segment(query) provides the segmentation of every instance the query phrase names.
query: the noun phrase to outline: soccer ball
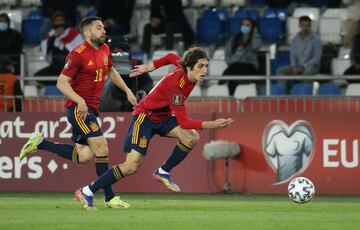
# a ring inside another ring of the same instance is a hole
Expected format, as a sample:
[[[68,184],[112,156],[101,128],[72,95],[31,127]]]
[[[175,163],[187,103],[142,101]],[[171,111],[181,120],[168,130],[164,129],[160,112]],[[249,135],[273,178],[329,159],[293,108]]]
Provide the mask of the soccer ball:
[[[299,204],[307,203],[308,202],[314,197],[315,193],[315,189],[314,185],[308,178],[302,177],[298,177],[296,178],[295,178],[289,183],[288,188],[288,195],[291,200]]]

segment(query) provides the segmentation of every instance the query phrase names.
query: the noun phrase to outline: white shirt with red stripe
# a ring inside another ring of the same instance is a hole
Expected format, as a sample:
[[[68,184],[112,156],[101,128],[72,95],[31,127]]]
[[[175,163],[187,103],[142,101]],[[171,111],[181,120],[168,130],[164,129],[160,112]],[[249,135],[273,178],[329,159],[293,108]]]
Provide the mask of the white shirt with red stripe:
[[[65,48],[69,51],[73,50],[75,47],[79,45],[84,41],[81,35],[78,30],[74,27],[70,27],[65,29],[65,30],[59,37],[55,38],[54,42],[54,46],[62,50]],[[41,50],[43,55],[46,59],[46,61],[51,62],[51,57],[52,56],[47,53],[48,45],[48,39],[55,34],[55,30],[53,28],[45,37],[42,41],[41,44]]]

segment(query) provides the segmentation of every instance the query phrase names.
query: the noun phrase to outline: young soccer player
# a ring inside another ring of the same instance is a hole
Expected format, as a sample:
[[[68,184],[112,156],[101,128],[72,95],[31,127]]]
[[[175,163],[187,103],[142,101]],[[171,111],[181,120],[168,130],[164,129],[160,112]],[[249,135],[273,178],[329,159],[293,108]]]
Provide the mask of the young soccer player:
[[[180,188],[171,178],[170,173],[172,169],[185,159],[188,154],[199,140],[199,134],[194,130],[222,128],[233,122],[232,118],[222,118],[212,121],[193,120],[188,118],[184,103],[197,82],[204,79],[208,68],[209,59],[204,49],[197,47],[189,49],[183,59],[179,61],[180,57],[174,54],[169,54],[147,65],[139,65],[132,71],[131,76],[136,76],[146,72],[152,71],[165,65],[172,64],[178,68],[166,75],[138,105],[133,112],[133,117],[125,139],[124,150],[127,154],[125,162],[114,166],[99,178],[92,184],[84,187],[76,191],[75,195],[82,204],[85,209],[90,209],[94,208],[93,199],[93,194],[100,189],[109,186],[122,178],[136,173],[140,166],[147,151],[149,141],[156,134],[168,137],[177,138],[178,142],[169,157],[162,166],[155,171],[153,176],[162,183],[169,189],[176,192],[180,192]]]
[[[68,99],[65,104],[68,114],[68,120],[71,124],[73,128],[73,133],[72,140],[76,143],[73,145],[52,142],[43,138],[42,134],[33,133],[29,140],[23,147],[20,153],[21,159],[38,150],[46,150],[54,153],[63,158],[71,160],[77,163],[82,163],[90,161],[95,153],[96,158],[95,163],[97,176],[100,176],[108,170],[108,146],[97,121],[98,113],[99,101],[107,74],[112,82],[127,94],[127,97],[131,104],[136,105],[136,98],[129,88],[127,87],[118,73],[112,65],[110,50],[107,44],[105,44],[105,33],[104,26],[99,17],[87,17],[82,20],[80,24],[80,30],[85,41],[69,53],[66,60],[65,65],[57,81],[57,86]],[[119,197],[115,195],[110,186],[104,186],[105,200],[105,206],[112,208],[119,208],[128,205],[121,201]]]

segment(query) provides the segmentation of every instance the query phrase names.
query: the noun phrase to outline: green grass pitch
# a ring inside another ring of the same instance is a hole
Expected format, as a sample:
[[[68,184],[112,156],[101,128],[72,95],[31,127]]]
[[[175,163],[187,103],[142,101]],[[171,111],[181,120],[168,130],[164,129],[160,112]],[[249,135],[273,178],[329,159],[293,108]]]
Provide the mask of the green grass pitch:
[[[95,201],[98,211],[85,211],[81,209],[80,204],[74,201],[72,193],[0,193],[0,230],[19,229],[32,229],[36,230],[47,229],[95,229],[100,230],[115,229],[119,230],[138,229],[153,229],[157,230],[166,229],[185,229],[189,230],[200,229],[214,229],[218,230],[243,229],[288,229],[292,230],[299,229],[322,229],[326,230],[333,229],[360,229],[360,197],[329,196],[317,196],[310,203],[301,205],[293,203],[285,196],[226,194],[207,195],[203,194],[123,194],[121,198],[131,204],[130,209],[110,209],[103,206],[102,194],[97,195]]]

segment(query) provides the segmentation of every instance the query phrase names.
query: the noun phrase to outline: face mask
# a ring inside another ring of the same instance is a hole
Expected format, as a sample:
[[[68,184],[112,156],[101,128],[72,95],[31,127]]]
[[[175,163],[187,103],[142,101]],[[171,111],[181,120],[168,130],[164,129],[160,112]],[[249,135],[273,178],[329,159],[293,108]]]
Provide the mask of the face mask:
[[[0,31],[6,31],[8,28],[8,24],[4,22],[0,22]]]
[[[251,27],[246,26],[242,25],[241,28],[241,32],[245,34],[246,34],[250,33],[251,29]]]

